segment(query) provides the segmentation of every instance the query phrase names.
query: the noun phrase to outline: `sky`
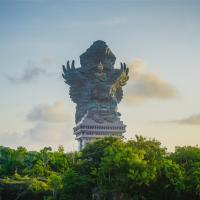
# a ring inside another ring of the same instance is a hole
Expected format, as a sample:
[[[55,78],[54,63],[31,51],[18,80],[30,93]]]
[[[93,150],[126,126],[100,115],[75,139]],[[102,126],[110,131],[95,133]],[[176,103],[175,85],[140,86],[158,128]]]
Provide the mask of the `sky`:
[[[75,109],[75,104],[71,101],[68,93],[69,89],[62,79],[62,66],[68,60],[75,59],[76,67],[80,67],[79,56],[96,40],[104,40],[117,58],[115,67],[119,68],[120,62],[126,62],[130,69],[130,79],[124,88],[124,97],[117,110],[122,114],[121,118],[127,126],[127,130],[124,136],[128,139],[133,138],[137,134],[150,138],[155,138],[171,151],[177,146],[192,145],[200,145],[200,94],[199,90],[200,82],[200,38],[200,1],[196,0],[111,0],[104,1],[92,0],[59,1],[45,0],[0,0],[0,89],[1,93],[0,104],[0,145],[13,147],[24,146],[30,150],[38,150],[46,146],[51,146],[55,149],[62,144],[67,152],[77,150],[77,142],[73,133]]]

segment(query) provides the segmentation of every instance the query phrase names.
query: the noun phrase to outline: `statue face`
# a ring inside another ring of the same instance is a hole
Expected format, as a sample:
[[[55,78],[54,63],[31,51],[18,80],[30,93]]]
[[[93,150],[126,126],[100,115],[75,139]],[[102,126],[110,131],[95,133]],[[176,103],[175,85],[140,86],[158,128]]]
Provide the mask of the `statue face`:
[[[101,63],[96,67],[98,68],[98,72],[101,73],[103,72],[103,65]]]

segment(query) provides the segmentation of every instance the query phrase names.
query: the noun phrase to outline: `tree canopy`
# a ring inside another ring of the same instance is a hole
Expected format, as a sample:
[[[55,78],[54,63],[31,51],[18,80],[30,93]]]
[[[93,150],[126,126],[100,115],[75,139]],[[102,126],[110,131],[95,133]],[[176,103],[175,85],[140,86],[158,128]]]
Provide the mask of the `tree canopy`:
[[[51,147],[46,147],[38,151],[29,151],[23,147],[19,147],[16,149],[0,146],[0,199],[5,200],[23,200],[27,199],[34,200],[168,200],[175,199],[179,200],[189,199],[196,200],[200,199],[200,148],[187,146],[181,147],[177,147],[173,153],[169,153],[166,148],[162,147],[160,142],[154,139],[148,139],[141,136],[136,136],[135,139],[125,141],[111,137],[107,137],[88,144],[82,151],[78,152],[65,153],[63,146],[59,146],[58,151],[52,151]]]

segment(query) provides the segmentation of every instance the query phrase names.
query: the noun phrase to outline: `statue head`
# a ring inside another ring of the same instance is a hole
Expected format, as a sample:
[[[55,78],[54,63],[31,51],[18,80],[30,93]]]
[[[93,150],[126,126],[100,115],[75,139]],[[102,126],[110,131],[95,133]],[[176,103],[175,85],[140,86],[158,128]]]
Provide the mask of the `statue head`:
[[[97,67],[99,73],[102,73],[103,71],[103,66],[101,62],[102,61],[100,61]]]
[[[99,64],[99,60],[101,60],[101,62],[104,66],[104,69],[113,69],[114,67],[115,62],[116,58],[115,56],[104,41],[98,40],[99,41],[95,41],[80,57],[81,68],[82,67],[87,68],[89,69],[94,68]]]

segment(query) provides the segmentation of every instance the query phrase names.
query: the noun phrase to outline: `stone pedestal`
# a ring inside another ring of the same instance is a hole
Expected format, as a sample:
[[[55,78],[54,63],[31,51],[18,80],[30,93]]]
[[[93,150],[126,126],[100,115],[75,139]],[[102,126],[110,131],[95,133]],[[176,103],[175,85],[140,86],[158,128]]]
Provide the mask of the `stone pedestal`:
[[[98,123],[91,119],[86,116],[74,127],[74,133],[76,136],[76,140],[78,140],[79,146],[79,150],[82,150],[85,146],[88,143],[100,138],[112,136],[113,137],[121,138],[124,136],[122,135],[125,131],[126,125],[124,125],[122,121],[118,120],[114,122],[111,123],[107,122],[102,123]]]

